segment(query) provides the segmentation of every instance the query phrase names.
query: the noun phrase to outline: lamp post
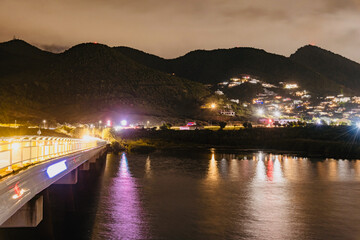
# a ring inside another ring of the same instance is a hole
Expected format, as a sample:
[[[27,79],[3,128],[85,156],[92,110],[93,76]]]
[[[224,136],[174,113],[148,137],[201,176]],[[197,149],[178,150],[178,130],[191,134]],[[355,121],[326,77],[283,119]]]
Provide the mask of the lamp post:
[[[45,130],[46,126],[46,120],[43,120],[44,127],[43,127]]]

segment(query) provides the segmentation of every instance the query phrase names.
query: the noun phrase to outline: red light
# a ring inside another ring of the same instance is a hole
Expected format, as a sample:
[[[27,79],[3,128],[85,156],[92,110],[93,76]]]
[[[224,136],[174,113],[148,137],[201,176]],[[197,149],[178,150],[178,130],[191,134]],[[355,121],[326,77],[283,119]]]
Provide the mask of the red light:
[[[270,182],[271,181],[273,180],[273,163],[271,159],[269,159],[267,165],[267,176]]]
[[[18,184],[17,182],[14,188],[14,192],[15,190],[16,195],[20,197],[21,196],[21,192],[19,186],[18,188]]]
[[[14,199],[16,199],[20,197],[24,194],[24,190],[19,188],[19,187],[17,182],[14,187],[15,194],[11,197]]]
[[[272,123],[272,119],[269,119],[269,123]]]
[[[188,121],[187,126],[193,126],[197,124],[194,122],[189,122]]]

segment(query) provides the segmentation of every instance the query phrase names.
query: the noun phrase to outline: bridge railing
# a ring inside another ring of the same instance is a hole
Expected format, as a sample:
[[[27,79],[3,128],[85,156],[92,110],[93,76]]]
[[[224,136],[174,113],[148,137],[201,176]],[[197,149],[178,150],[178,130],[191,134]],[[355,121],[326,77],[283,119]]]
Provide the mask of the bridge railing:
[[[5,169],[8,171],[12,171],[16,168],[20,168],[26,165],[43,161],[56,157],[67,154],[96,147],[97,146],[105,145],[107,143],[100,139],[90,137],[81,139],[54,137],[36,136],[25,136],[21,137],[5,138],[0,138],[0,169]]]

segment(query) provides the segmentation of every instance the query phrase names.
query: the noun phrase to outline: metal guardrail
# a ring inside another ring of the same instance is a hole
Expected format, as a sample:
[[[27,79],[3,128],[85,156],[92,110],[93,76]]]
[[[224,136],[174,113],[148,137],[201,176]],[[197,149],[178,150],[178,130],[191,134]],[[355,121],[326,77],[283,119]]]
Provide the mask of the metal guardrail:
[[[65,138],[57,137],[33,136],[21,136],[23,137],[0,138],[0,169],[5,169],[8,171],[13,171],[14,167],[22,167],[25,165],[44,161],[52,158],[82,150],[84,150],[105,144],[105,141],[95,138],[89,137],[82,139]]]

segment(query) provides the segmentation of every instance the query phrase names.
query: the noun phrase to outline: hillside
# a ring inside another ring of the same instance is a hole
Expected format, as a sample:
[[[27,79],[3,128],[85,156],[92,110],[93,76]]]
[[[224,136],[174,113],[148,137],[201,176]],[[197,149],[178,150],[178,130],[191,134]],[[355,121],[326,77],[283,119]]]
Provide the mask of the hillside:
[[[53,54],[45,52],[23,42],[15,40],[0,45],[1,54],[0,59],[7,64],[1,69],[0,81],[3,87],[1,97],[2,121],[16,117],[23,118],[34,118],[53,117],[60,121],[94,121],[104,117],[110,117],[114,118],[126,115],[130,115],[138,118],[142,116],[166,118],[170,117],[179,118],[185,118],[194,114],[200,104],[203,97],[209,94],[206,88],[201,84],[182,79],[147,67],[135,62],[112,48],[99,44],[81,44],[74,47],[61,54]],[[6,61],[8,57],[15,60]]]
[[[13,40],[0,44],[0,107],[1,114],[0,121],[26,120],[53,119],[57,121],[95,121],[106,118],[119,119],[123,117],[146,120],[182,119],[198,117],[200,106],[211,93],[203,84],[216,84],[244,74],[252,75],[264,82],[280,86],[278,82],[287,82],[296,83],[304,89],[311,91],[312,95],[337,94],[341,92],[359,95],[360,87],[360,65],[343,57],[317,47],[307,46],[301,48],[289,58],[253,48],[241,48],[193,51],[183,56],[173,59],[166,59],[127,47],[110,47],[101,44],[87,43],[76,45],[63,53],[57,54],[43,51],[21,40]],[[262,87],[246,84],[225,90],[227,97],[250,100],[258,93],[263,91]]]
[[[116,49],[136,61],[140,63],[156,69],[170,73],[174,73],[179,76],[195,81],[213,84],[225,81],[232,77],[236,77],[242,74],[247,74],[259,77],[263,81],[274,84],[281,82],[297,82],[300,86],[317,94],[323,95],[329,93],[338,93],[342,90],[348,93],[353,93],[360,90],[360,86],[351,84],[347,81],[339,81],[340,77],[349,72],[353,73],[353,76],[360,76],[357,72],[355,64],[344,58],[343,68],[335,68],[339,73],[339,77],[335,78],[329,72],[327,68],[319,69],[315,69],[308,64],[304,64],[292,56],[291,58],[269,53],[263,50],[251,48],[244,48],[222,49],[208,51],[206,50],[199,50],[191,52],[181,57],[167,60],[162,58],[133,49],[121,47]],[[308,58],[311,63],[312,56],[304,56],[303,62]]]
[[[335,82],[348,88],[359,90],[360,88],[360,64],[350,60],[344,57],[326,50],[320,48],[315,46],[308,45],[299,49],[293,54],[290,57],[290,59],[311,69],[315,72],[319,73]]]

